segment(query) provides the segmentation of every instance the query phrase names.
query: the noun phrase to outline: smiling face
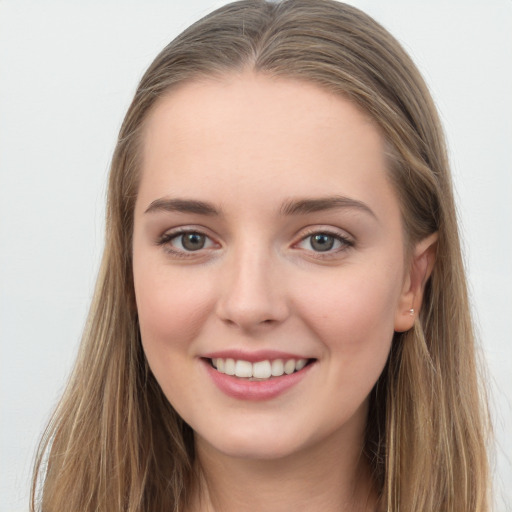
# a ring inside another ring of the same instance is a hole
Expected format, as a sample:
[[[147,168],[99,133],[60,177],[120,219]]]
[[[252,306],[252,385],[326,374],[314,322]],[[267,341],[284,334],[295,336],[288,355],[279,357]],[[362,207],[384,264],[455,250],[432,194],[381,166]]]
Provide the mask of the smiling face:
[[[228,455],[261,458],[281,457],[314,447],[330,438],[361,443],[367,414],[367,397],[385,365],[394,331],[408,329],[411,300],[399,203],[387,176],[383,140],[374,124],[350,102],[305,83],[247,73],[185,85],[160,100],[145,125],[141,181],[135,209],[133,253],[134,282],[143,347],[150,366],[166,397],[195,432],[197,442]]]

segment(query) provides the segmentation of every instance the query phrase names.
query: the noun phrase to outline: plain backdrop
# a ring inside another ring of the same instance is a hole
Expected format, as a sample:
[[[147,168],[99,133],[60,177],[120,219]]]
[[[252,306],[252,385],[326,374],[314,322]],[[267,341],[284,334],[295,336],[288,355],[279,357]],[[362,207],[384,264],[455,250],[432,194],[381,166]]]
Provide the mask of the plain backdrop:
[[[191,22],[223,3],[210,1],[100,0],[0,0],[0,419],[0,511],[20,512],[28,509],[29,479],[35,448],[51,410],[62,391],[76,353],[91,295],[102,248],[105,183],[111,154],[122,118],[142,73],[160,49]],[[512,510],[512,408],[512,344],[510,332],[512,305],[512,0],[473,1],[352,1],[377,19],[402,42],[415,60],[431,88],[446,129],[455,184],[473,307],[483,350],[488,365],[497,442],[496,459],[497,510]]]

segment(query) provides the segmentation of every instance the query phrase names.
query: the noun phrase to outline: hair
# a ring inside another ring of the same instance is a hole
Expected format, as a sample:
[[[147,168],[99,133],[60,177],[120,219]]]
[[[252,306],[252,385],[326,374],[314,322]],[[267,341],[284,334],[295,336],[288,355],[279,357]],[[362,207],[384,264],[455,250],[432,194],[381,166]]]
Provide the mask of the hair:
[[[438,235],[436,262],[426,288],[422,308],[412,330],[395,334],[386,366],[370,395],[370,408],[364,448],[384,510],[391,511],[483,512],[488,510],[489,478],[486,443],[489,428],[485,394],[480,385],[475,344],[450,175],[443,133],[434,104],[420,73],[398,42],[380,25],[358,9],[332,0],[285,0],[277,3],[260,0],[244,0],[221,7],[186,29],[159,54],[143,76],[123,122],[111,164],[107,206],[105,248],[95,292],[77,361],[65,392],[47,428],[38,451],[32,489],[31,509],[47,512],[182,511],[187,501],[193,481],[194,446],[192,429],[173,410],[150,371],[141,346],[132,275],[132,239],[134,208],[140,174],[141,137],[146,119],[161,97],[176,87],[200,79],[249,69],[269,76],[308,82],[353,101],[376,122],[388,146],[389,176],[399,198],[408,247],[437,231]]]

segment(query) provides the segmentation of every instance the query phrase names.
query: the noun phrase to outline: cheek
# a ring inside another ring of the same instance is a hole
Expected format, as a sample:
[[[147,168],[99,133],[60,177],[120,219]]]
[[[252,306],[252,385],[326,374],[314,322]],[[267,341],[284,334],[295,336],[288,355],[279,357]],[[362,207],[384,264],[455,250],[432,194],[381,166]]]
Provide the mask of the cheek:
[[[194,358],[194,340],[203,326],[209,310],[208,292],[201,283],[186,283],[186,279],[178,279],[170,273],[159,273],[154,271],[155,265],[145,265],[143,269],[134,265],[134,283],[141,336],[143,349],[152,372],[168,400],[183,418],[190,415],[189,407],[195,397],[200,396],[201,390],[198,381],[192,378]]]
[[[400,293],[400,269],[394,267],[383,273],[381,267],[361,267],[361,271],[354,268],[341,269],[337,275],[327,276],[309,283],[305,282],[306,286],[297,296],[308,298],[300,303],[301,315],[323,342],[327,351],[333,353],[341,353],[343,357],[353,359],[353,363],[386,358],[394,331],[395,312]]]
[[[397,281],[392,275],[384,276],[378,272],[359,275],[352,268],[352,272],[340,273],[340,277],[323,283],[316,280],[312,289],[302,295],[308,297],[307,301],[302,302],[301,315],[316,338],[322,344],[323,356],[325,363],[322,384],[331,391],[327,395],[318,397],[318,410],[331,410],[333,426],[347,421],[363,404],[383,371],[390,351],[394,330],[394,307],[398,296]]]
[[[209,292],[204,281],[196,280],[178,279],[170,273],[161,273],[150,270],[155,265],[148,265],[143,269],[134,268],[134,279],[136,300],[140,326],[143,342],[148,348],[163,345],[168,349],[174,348],[183,350],[196,337],[210,308]]]

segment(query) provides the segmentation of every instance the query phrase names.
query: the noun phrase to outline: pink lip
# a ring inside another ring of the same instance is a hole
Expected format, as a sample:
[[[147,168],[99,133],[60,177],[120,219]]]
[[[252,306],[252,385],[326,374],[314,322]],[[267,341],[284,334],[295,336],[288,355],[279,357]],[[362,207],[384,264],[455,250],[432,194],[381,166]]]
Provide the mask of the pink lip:
[[[219,358],[225,359],[230,358],[237,360],[242,360],[250,362],[256,362],[266,360],[270,360],[281,359],[285,360],[294,359],[296,360],[301,359],[310,359],[311,357],[279,351],[270,350],[246,351],[238,349],[232,349],[230,350],[225,350],[202,354],[201,357],[210,359]]]
[[[315,363],[312,363],[306,366],[301,370],[291,374],[278,377],[263,381],[251,381],[239,378],[218,372],[215,368],[213,368],[208,360],[202,358],[202,362],[209,376],[220,390],[227,395],[237,399],[244,400],[258,401],[269,400],[278,396],[297,384],[307,375]],[[280,357],[274,356],[273,358],[265,357],[261,359],[255,359],[255,361],[266,359],[275,359]],[[215,357],[232,357],[230,356],[212,356]],[[243,359],[242,356],[237,359]]]

